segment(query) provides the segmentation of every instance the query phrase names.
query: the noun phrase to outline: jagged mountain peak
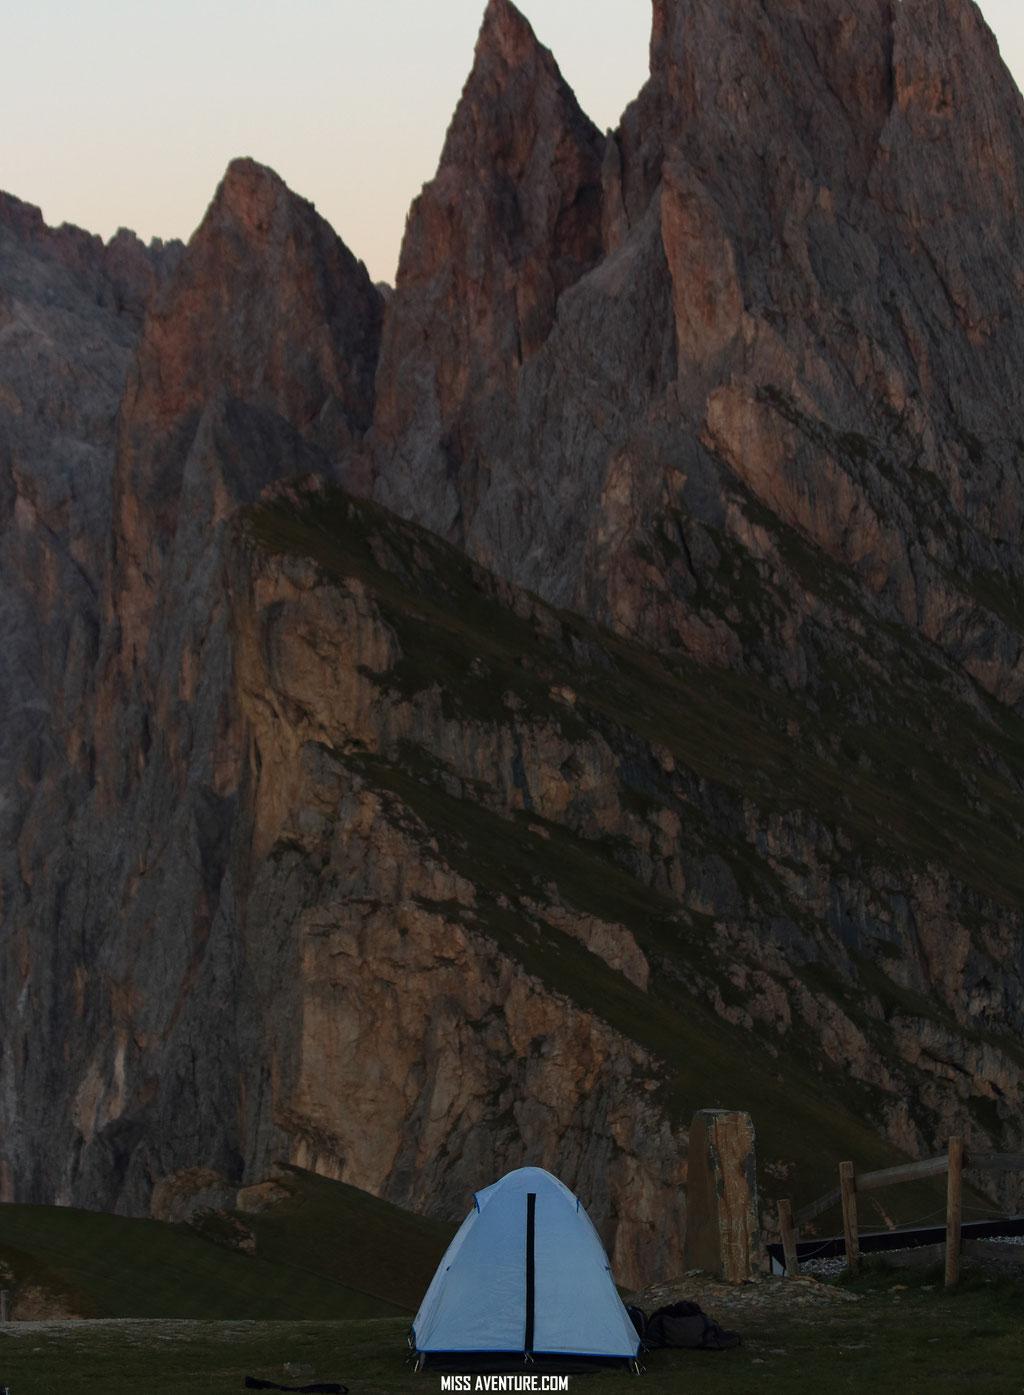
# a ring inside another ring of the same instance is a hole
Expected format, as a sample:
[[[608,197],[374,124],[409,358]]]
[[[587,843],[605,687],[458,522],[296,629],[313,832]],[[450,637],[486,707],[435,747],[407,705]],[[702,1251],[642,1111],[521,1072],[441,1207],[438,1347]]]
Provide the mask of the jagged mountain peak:
[[[228,398],[273,421],[264,434],[273,439],[282,422],[320,452],[327,469],[357,442],[373,417],[373,383],[384,303],[365,270],[312,205],[292,192],[274,172],[248,158],[231,163],[177,270],[158,297],[144,325],[121,408],[114,485],[115,542],[110,605],[124,616],[121,651],[135,662],[144,651],[176,527],[188,461],[206,410],[216,399]],[[206,452],[221,483],[209,516],[219,515],[267,482],[268,467],[249,449],[254,468],[219,471],[214,453]]]
[[[299,431],[315,434],[326,410],[336,431],[320,442],[336,454],[368,425],[372,409],[372,381],[383,305],[366,271],[311,203],[292,192],[274,171],[249,158],[232,161],[176,273],[155,306],[139,346],[139,395],[157,398],[157,413],[175,418],[198,409],[211,394],[221,391],[281,414]],[[147,400],[141,415],[150,419],[155,403]]]
[[[572,141],[600,151],[603,137],[580,107],[571,88],[565,81],[550,50],[541,44],[528,21],[509,0],[491,0],[485,13],[475,49],[474,62],[452,121],[440,160],[439,175],[449,166],[464,167],[484,175],[491,168],[501,177],[522,178],[532,159],[539,165],[552,157],[567,134]]]
[[[564,149],[597,155],[551,58],[508,67],[496,39],[516,18],[495,6],[447,140],[440,170],[409,217],[401,285],[382,352],[374,497],[465,544],[511,579],[655,643],[739,663],[742,648],[722,613],[701,613],[701,565],[662,549],[666,514],[678,513],[682,529],[722,526],[713,498],[741,486],[830,558],[870,579],[870,592],[890,615],[954,646],[996,692],[1016,701],[1016,641],[998,625],[996,641],[967,622],[972,572],[994,570],[998,548],[1021,533],[1017,462],[1004,411],[1019,400],[1021,342],[1007,287],[1024,285],[1013,210],[1024,196],[1024,133],[1019,98],[976,5],[829,0],[746,6],[726,0],[659,0],[654,9],[651,79],[604,150],[602,174],[558,187]],[[911,463],[922,459],[969,527],[955,547],[931,530],[921,547],[911,522],[932,506]],[[568,226],[587,231],[590,256],[560,259]],[[569,424],[565,403],[594,399],[603,405]],[[1002,518],[995,527],[989,500],[999,493]],[[945,594],[954,571],[964,596]],[[862,460],[843,446],[863,438]],[[666,563],[649,570],[648,549]]]
[[[128,314],[137,327],[160,285],[170,276],[180,259],[182,244],[174,239],[166,244],[155,238],[148,247],[130,229],[120,228],[105,245],[101,237],[69,222],[53,228],[45,223],[41,209],[0,190],[0,238],[7,240],[4,271],[5,288],[9,293],[18,280],[21,253],[15,251],[15,245],[64,268],[64,272],[80,285],[88,281],[95,304]],[[58,289],[52,283],[46,294],[51,302]],[[64,289],[74,300],[76,292],[66,285]]]
[[[198,231],[202,234],[217,217],[231,217],[253,232],[266,231],[275,216],[284,213],[294,215],[304,208],[312,211],[312,206],[294,194],[276,172],[249,157],[238,157],[230,162],[219,186],[206,216]]]
[[[597,263],[602,253],[602,167],[605,139],[581,109],[550,52],[538,42],[529,24],[508,0],[494,0],[486,12],[472,68],[446,137],[437,174],[413,205],[407,223],[394,297],[385,327],[374,430],[376,492],[380,500],[452,537],[463,536],[473,510],[472,466],[458,502],[452,479],[467,465],[462,444],[501,417],[521,366],[538,352],[553,328],[559,297]],[[428,429],[411,449],[389,457],[390,443],[420,422]]]
[[[497,54],[509,66],[523,61],[536,51],[543,51],[528,20],[510,0],[489,0],[479,32],[476,48],[477,63]]]
[[[327,235],[328,225],[320,216],[312,203],[293,191],[274,170],[249,157],[237,157],[230,162],[202,221],[192,239],[198,242],[216,240],[229,229],[249,242],[254,250],[264,250],[268,238],[279,240],[295,235],[295,229],[302,227],[308,229],[307,235],[332,240]],[[357,265],[355,258],[337,238],[353,268]]]

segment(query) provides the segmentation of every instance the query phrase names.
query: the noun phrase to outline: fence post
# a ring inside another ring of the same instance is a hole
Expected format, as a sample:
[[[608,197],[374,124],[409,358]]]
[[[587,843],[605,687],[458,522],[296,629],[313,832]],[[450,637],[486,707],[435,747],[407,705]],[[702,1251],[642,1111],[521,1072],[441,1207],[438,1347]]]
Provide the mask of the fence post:
[[[697,1268],[733,1284],[756,1278],[758,1271],[759,1234],[754,1127],[749,1113],[722,1109],[708,1109],[695,1112],[689,1134],[686,1231],[684,1261],[687,1268]]]
[[[8,1289],[2,1289],[0,1292],[0,1323],[6,1323],[10,1321],[10,1294]]]
[[[962,1136],[951,1136],[948,1145],[948,1170],[947,1193],[945,1276],[945,1287],[953,1287],[958,1283],[960,1275],[963,1161],[964,1157],[964,1141]]]
[[[860,1258],[857,1219],[856,1186],[853,1161],[840,1162],[840,1185],[847,1264],[850,1271],[857,1271]]]
[[[797,1255],[796,1234],[793,1223],[791,1203],[790,1199],[781,1199],[778,1204],[779,1227],[787,1279],[799,1275],[799,1264]]]

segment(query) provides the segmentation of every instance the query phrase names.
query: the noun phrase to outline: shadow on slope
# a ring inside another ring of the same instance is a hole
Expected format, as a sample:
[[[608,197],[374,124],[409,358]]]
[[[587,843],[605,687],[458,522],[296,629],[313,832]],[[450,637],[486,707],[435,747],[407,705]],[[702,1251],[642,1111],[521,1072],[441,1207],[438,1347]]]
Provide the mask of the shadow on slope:
[[[9,1272],[16,1317],[21,1299],[49,1300],[45,1314],[88,1317],[212,1319],[314,1319],[382,1317],[413,1313],[450,1237],[452,1229],[410,1214],[355,1189],[296,1169],[286,1169],[285,1184],[291,1195],[277,1206],[243,1221],[256,1235],[256,1255],[248,1255],[213,1244],[188,1227],[67,1208],[13,1204],[0,1205],[0,1263]]]

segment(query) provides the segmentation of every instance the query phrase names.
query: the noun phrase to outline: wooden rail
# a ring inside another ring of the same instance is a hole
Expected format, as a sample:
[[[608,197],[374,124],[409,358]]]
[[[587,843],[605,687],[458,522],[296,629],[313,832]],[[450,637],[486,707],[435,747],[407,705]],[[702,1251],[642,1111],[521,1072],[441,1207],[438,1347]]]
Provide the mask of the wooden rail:
[[[906,1181],[911,1181],[945,1173],[948,1167],[948,1156],[944,1154],[911,1163],[860,1174],[854,1178],[856,1191],[867,1191]],[[842,1196],[841,1188],[837,1187],[793,1214],[794,1224],[798,1227],[839,1203]]]
[[[1024,1154],[997,1153],[983,1154],[969,1153],[965,1151],[964,1164],[965,1170],[978,1171],[1024,1171]]]
[[[852,1161],[840,1163],[840,1185],[794,1213],[788,1200],[779,1203],[779,1227],[784,1249],[787,1274],[797,1274],[796,1235],[798,1228],[841,1202],[843,1213],[843,1223],[848,1267],[855,1270],[859,1264],[859,1240],[857,1226],[857,1193],[947,1173],[947,1205],[946,1286],[958,1283],[961,1245],[962,1181],[963,1171],[1024,1171],[1024,1154],[967,1152],[962,1137],[950,1137],[947,1153],[915,1162],[856,1175]]]

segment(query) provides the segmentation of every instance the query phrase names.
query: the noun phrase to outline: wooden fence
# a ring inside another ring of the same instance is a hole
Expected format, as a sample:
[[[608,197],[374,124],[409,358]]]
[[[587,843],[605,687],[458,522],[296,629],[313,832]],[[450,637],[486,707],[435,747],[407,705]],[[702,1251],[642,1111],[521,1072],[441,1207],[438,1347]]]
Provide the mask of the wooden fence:
[[[947,1153],[917,1162],[856,1175],[852,1161],[841,1162],[839,1172],[839,1186],[793,1214],[790,1200],[779,1201],[779,1226],[787,1275],[799,1274],[796,1245],[799,1227],[841,1202],[848,1268],[855,1269],[859,1266],[860,1250],[857,1222],[857,1197],[860,1193],[904,1182],[918,1180],[947,1173],[945,1284],[950,1287],[959,1281],[962,1211],[962,1179],[965,1168],[975,1171],[1024,1171],[1024,1154],[966,1152],[962,1136],[950,1137]]]

